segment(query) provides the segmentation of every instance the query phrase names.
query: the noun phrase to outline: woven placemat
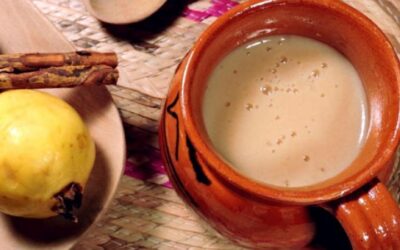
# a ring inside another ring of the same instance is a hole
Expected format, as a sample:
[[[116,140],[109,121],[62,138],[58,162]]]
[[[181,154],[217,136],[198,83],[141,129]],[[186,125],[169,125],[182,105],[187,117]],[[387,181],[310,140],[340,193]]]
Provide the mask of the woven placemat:
[[[192,211],[187,208],[174,192],[165,173],[158,148],[157,130],[164,98],[167,93],[170,80],[177,65],[187,52],[202,31],[219,16],[230,8],[243,1],[223,0],[208,0],[192,1],[188,0],[170,1],[158,12],[147,20],[138,24],[123,26],[115,26],[102,24],[88,14],[81,0],[31,0],[36,6],[77,49],[90,49],[102,51],[116,50],[120,59],[121,80],[118,86],[108,87],[123,119],[127,138],[128,156],[126,171],[111,207],[102,220],[93,227],[77,244],[76,249],[240,249],[203,223]],[[346,2],[363,12],[382,28],[400,54],[400,3],[396,0],[346,0]],[[392,179],[390,186],[392,192],[400,201],[399,174],[395,174]]]

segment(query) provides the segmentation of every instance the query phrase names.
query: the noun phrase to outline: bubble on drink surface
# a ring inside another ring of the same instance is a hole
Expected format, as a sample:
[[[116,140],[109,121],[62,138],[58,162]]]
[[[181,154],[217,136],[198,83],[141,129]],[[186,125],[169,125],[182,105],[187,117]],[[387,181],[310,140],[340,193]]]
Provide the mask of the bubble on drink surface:
[[[286,187],[289,187],[290,184],[288,180],[285,180],[284,182]]]
[[[252,108],[253,110],[253,104],[249,103],[246,103],[245,106],[245,107],[249,112]]]
[[[277,73],[277,69],[275,68],[273,68],[269,71],[274,74]]]
[[[273,104],[271,103],[267,106],[271,108],[272,106],[273,108]]]
[[[286,38],[285,37],[281,37],[278,42],[278,45],[282,45],[286,40]]]
[[[230,107],[231,105],[231,101],[230,103],[229,101],[225,103],[225,107]]]
[[[321,173],[322,172],[325,172],[325,168],[320,168]]]
[[[279,120],[280,118],[280,116],[278,114],[275,118],[275,120]]]
[[[279,91],[279,89],[276,85],[274,88],[274,91]]]
[[[289,59],[285,56],[282,56],[280,60],[280,63],[283,64],[287,64],[288,60]]]
[[[328,67],[328,64],[324,62],[321,64],[322,69],[323,68],[324,69]]]
[[[310,156],[309,155],[305,155],[304,154],[303,159],[305,162],[309,162],[310,160]]]
[[[310,76],[313,78],[318,78],[320,75],[320,71],[317,69],[316,69],[312,71]]]
[[[323,98],[325,97],[325,94],[323,93],[321,93],[320,97]]]
[[[266,51],[269,52],[273,49],[270,47],[266,47]]]
[[[291,88],[287,88],[286,91],[288,93],[292,92],[292,89]]]
[[[292,137],[296,137],[297,136],[297,132],[296,131],[292,131],[291,136]]]
[[[246,51],[246,55],[250,55],[252,53],[250,51]]]
[[[283,142],[283,140],[279,138],[276,143],[277,145],[281,145]]]
[[[264,79],[264,77],[260,77],[260,81],[263,81]]]
[[[271,94],[273,92],[273,88],[269,85],[265,84],[267,85],[262,85],[260,88],[260,92],[261,90],[262,94],[267,95]]]
[[[274,149],[270,151],[273,153],[275,153],[277,151]]]
[[[280,67],[280,63],[279,62],[275,64],[275,67],[278,68]]]
[[[297,64],[300,65],[301,63],[301,61],[297,61]]]
[[[335,84],[335,88],[338,88],[338,84]]]
[[[237,74],[238,72],[235,68],[233,71],[233,74]]]
[[[299,90],[296,88],[294,88],[293,91],[293,93],[297,93]]]

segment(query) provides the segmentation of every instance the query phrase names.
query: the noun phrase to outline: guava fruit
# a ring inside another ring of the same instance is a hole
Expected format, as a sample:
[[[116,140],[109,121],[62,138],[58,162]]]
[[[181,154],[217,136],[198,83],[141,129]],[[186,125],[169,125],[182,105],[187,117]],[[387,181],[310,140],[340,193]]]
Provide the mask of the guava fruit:
[[[84,122],[74,108],[59,98],[46,93],[32,90],[10,90],[0,94],[0,212],[15,216],[33,218],[45,218],[60,215],[77,222],[74,210],[80,207],[84,188],[93,167],[95,156],[95,148],[94,143]]]

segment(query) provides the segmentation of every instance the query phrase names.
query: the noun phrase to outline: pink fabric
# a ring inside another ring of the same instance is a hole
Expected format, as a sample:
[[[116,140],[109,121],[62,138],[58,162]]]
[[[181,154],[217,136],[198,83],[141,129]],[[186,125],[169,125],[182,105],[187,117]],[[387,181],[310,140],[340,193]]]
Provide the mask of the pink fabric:
[[[183,16],[194,21],[200,22],[212,16],[217,17],[221,15],[231,8],[238,4],[237,2],[230,0],[215,0],[211,1],[212,5],[207,9],[203,11],[201,10],[195,10],[188,7],[183,13]]]
[[[201,22],[202,21],[210,16],[209,14],[203,11],[191,10],[193,9],[186,8],[183,13],[183,16],[187,18],[197,22]]]
[[[126,163],[125,171],[125,175],[138,179],[145,181],[153,182],[160,185],[170,188],[172,188],[172,185],[168,179],[166,173],[165,168],[161,159],[161,155],[159,150],[152,148],[147,148],[137,153],[137,158],[141,158],[139,162],[134,160],[135,156],[135,153],[133,153],[133,157],[128,159]]]

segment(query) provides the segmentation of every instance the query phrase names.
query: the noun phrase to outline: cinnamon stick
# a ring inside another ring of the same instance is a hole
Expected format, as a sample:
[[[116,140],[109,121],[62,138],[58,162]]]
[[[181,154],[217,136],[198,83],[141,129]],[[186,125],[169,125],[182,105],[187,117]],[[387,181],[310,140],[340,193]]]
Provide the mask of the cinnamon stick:
[[[60,53],[40,53],[18,54],[8,54],[0,55],[0,73],[13,73],[30,72],[45,68],[67,66],[73,66],[82,65],[86,66],[105,65],[114,68],[118,65],[118,59],[115,53],[103,53],[87,51],[76,51],[78,52]]]
[[[116,84],[118,77],[118,71],[112,67],[107,65],[95,65],[91,66],[85,65],[79,65],[77,66],[67,66],[43,68],[35,71],[20,73],[0,73],[0,89],[37,88],[47,88],[68,87],[72,87],[84,85],[93,85]]]

